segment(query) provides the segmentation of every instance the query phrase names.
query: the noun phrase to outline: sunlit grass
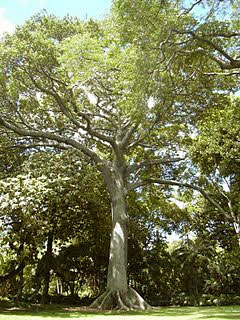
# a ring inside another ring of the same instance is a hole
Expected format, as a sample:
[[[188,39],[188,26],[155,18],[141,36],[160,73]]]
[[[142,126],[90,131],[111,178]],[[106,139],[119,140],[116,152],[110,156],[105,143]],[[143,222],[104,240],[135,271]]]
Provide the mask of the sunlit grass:
[[[61,319],[70,320],[79,319],[108,320],[112,319],[117,320],[155,320],[159,319],[164,320],[235,320],[240,319],[240,306],[216,307],[164,307],[144,312],[133,311],[125,312],[109,311],[101,312],[84,308],[55,306],[51,306],[43,309],[39,307],[30,310],[18,308],[11,308],[3,310],[0,310],[0,320],[46,320]]]

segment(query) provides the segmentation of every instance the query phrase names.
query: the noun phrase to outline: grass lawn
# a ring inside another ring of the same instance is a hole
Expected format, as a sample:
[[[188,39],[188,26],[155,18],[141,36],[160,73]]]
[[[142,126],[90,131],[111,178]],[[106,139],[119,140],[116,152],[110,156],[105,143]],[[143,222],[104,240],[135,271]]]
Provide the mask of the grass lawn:
[[[133,311],[125,312],[109,311],[101,312],[85,308],[74,307],[52,306],[41,308],[36,306],[31,309],[27,309],[13,307],[8,309],[0,308],[0,320],[46,320],[61,319],[72,320],[76,319],[110,320],[155,320],[159,319],[164,320],[235,320],[240,319],[240,306],[212,307],[164,307],[155,309],[150,311],[142,312]]]

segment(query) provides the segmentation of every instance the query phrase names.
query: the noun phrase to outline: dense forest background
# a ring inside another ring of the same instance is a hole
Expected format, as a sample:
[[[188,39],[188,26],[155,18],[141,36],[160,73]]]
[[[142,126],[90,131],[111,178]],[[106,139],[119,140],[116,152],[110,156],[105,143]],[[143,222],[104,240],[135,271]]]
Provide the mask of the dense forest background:
[[[156,0],[144,1],[114,0],[110,14],[106,19],[81,21],[72,17],[59,18],[43,11],[17,28],[13,35],[6,34],[0,42],[0,298],[37,303],[76,303],[89,304],[99,297],[93,304],[99,308],[126,307],[146,308],[150,305],[216,305],[240,304],[240,171],[240,106],[239,89],[240,61],[239,48],[240,12],[239,1],[223,0],[174,1]],[[120,282],[126,283],[129,287],[121,287]]]

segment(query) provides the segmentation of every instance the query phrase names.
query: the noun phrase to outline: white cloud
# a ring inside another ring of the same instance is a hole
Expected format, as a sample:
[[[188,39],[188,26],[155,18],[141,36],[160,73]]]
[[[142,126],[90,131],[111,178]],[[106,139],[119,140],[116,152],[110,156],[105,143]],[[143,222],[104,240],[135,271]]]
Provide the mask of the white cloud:
[[[13,33],[11,32],[13,32],[15,27],[14,24],[9,21],[5,15],[6,9],[4,8],[0,8],[0,36],[5,32]]]

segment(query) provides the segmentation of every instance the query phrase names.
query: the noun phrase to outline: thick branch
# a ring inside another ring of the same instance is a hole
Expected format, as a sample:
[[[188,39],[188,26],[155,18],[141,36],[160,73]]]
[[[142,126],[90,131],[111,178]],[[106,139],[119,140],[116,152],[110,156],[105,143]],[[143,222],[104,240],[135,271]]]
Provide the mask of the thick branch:
[[[126,132],[120,143],[120,147],[123,148],[125,148],[129,142],[132,136],[137,129],[140,123],[141,122],[137,122],[137,123],[129,128]]]
[[[113,140],[109,137],[99,133],[92,128],[91,126],[91,122],[90,118],[85,114],[87,113],[80,112],[76,113],[80,116],[87,122],[87,127],[85,127],[78,121],[75,118],[67,108],[61,97],[55,92],[45,88],[38,83],[31,74],[30,74],[26,71],[25,71],[28,75],[33,83],[40,91],[45,93],[53,97],[56,101],[60,109],[67,118],[78,128],[86,131],[87,132],[91,135],[111,144],[112,145],[113,144]]]
[[[186,31],[172,30],[175,32],[179,34],[188,34],[192,36],[192,37],[200,42],[208,44],[211,47],[224,57],[224,58],[228,60],[230,62],[225,62],[220,60],[214,56],[213,55],[209,55],[210,58],[219,64],[220,68],[224,70],[229,70],[233,69],[240,68],[240,61],[239,59],[235,59],[228,54],[224,49],[212,41],[205,37],[208,37],[211,35],[201,36],[197,35],[195,32],[191,31]],[[239,33],[233,33],[231,34],[225,36],[227,37],[239,36]],[[217,35],[220,36],[224,36],[222,33],[221,35]]]
[[[209,33],[208,36],[213,37],[220,37],[227,38],[236,37],[240,36],[240,33],[236,32],[233,32],[229,33]]]
[[[220,212],[229,219],[233,220],[232,219],[232,216],[228,214],[228,212],[223,209],[210,195],[201,188],[192,184],[185,183],[173,180],[157,179],[146,179],[129,185],[128,190],[129,191],[133,190],[139,187],[144,186],[151,184],[155,184],[168,185],[183,187],[189,188],[193,190],[195,190],[201,193],[204,197],[206,199]]]
[[[78,114],[81,115],[83,119],[87,121],[87,127],[83,129],[88,133],[88,134],[101,140],[107,142],[111,145],[113,145],[114,142],[112,138],[108,136],[102,134],[93,129],[91,125],[91,121],[90,117],[89,117],[85,114],[81,112],[81,113]]]
[[[38,89],[42,92],[47,94],[47,95],[51,96],[55,99],[64,115],[66,116],[79,128],[81,127],[79,123],[71,116],[70,112],[66,109],[64,104],[62,100],[58,94],[57,93],[50,90],[40,85],[34,78],[32,74],[27,71],[23,68],[24,72],[26,72],[29,77],[37,89]]]
[[[147,160],[142,162],[138,164],[131,165],[129,168],[129,173],[132,173],[138,170],[144,168],[142,167],[147,167],[157,165],[167,164],[172,163],[178,162],[187,159],[184,157],[180,157],[176,158],[167,158],[152,160]]]
[[[228,63],[222,61],[215,57],[211,55],[208,56],[214,61],[219,64],[220,68],[223,70],[230,70],[240,68],[240,60],[234,60]]]
[[[47,139],[53,141],[67,145],[72,147],[80,151],[92,160],[97,164],[101,164],[103,162],[102,161],[95,152],[92,151],[82,144],[73,139],[66,137],[60,136],[49,132],[39,131],[28,130],[21,128],[20,128],[15,125],[11,124],[3,119],[4,118],[0,118],[0,125],[1,125],[10,130],[22,136],[27,136],[35,138]]]
[[[236,61],[230,56],[219,46],[212,41],[203,37],[196,35],[197,34],[191,31],[187,31],[185,32],[179,32],[183,34],[188,34],[192,36],[194,38],[201,42],[204,42],[213,48],[220,53],[228,60],[232,62]]]
[[[69,148],[65,146],[60,144],[54,143],[53,144],[47,143],[35,143],[33,144],[21,144],[13,145],[5,147],[1,147],[1,148],[6,149],[27,149],[40,148],[38,147],[43,148],[47,147],[57,149],[66,150]]]
[[[204,72],[204,73],[200,71],[203,75],[217,76],[221,75],[219,76],[227,76],[240,75],[240,71],[232,72]]]

